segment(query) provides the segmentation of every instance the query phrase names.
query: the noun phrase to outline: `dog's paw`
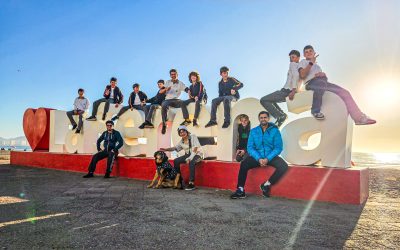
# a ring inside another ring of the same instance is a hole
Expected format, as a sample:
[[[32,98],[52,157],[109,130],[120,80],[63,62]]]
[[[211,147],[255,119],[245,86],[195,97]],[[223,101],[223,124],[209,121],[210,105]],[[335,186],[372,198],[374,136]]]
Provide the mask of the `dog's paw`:
[[[152,186],[154,185],[151,184],[147,185],[147,188],[152,188]]]

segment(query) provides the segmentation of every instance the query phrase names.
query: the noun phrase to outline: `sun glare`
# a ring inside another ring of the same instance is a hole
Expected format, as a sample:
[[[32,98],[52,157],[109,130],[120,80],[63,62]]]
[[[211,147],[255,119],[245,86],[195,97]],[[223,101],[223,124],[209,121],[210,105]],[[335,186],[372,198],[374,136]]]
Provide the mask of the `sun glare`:
[[[400,93],[400,79],[395,80],[395,79],[378,79],[365,86],[366,91],[365,93],[365,97],[368,103],[376,107],[380,107],[380,108],[384,107],[391,108],[390,106],[400,103],[398,93]]]

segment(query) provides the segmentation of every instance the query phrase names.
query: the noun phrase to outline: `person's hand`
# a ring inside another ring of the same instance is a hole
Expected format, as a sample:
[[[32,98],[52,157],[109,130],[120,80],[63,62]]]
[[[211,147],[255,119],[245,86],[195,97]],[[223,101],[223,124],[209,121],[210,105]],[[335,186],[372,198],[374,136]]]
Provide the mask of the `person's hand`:
[[[133,107],[131,107],[130,110],[133,111]]]
[[[266,166],[268,162],[268,159],[260,159],[259,162],[261,166]]]
[[[78,114],[77,110],[74,110],[74,114],[77,115]]]
[[[231,95],[235,95],[236,94],[236,90],[232,89],[231,91]]]
[[[291,100],[293,100],[296,93],[295,89],[294,91],[293,89],[289,94],[288,98],[289,96],[289,100],[293,101]]]
[[[317,55],[313,55],[315,56],[311,58],[310,61],[314,64],[315,63],[317,58],[319,55],[318,53]]]
[[[167,86],[166,91],[169,91],[171,88],[172,87],[168,87]]]
[[[197,102],[199,98],[198,97],[197,95],[195,98],[196,103]]]
[[[119,105],[117,102],[115,105],[116,109]]]
[[[109,95],[110,94],[110,90],[106,89],[105,91],[105,95]]]
[[[190,160],[188,159],[186,159],[186,163],[189,164],[190,164]]]
[[[326,77],[326,74],[323,72],[319,72],[315,74],[315,77]]]

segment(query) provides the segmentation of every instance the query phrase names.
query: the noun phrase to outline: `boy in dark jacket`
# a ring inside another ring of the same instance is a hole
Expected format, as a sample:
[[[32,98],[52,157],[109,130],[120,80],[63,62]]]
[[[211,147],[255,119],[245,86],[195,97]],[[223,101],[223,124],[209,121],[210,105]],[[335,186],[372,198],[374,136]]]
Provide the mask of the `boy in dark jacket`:
[[[123,97],[122,93],[118,87],[116,86],[117,82],[117,78],[113,77],[110,80],[110,85],[107,85],[103,94],[104,98],[97,100],[93,103],[93,106],[92,115],[88,118],[85,120],[91,121],[95,121],[97,120],[96,116],[100,103],[105,102],[104,110],[102,120],[105,120],[107,112],[108,112],[110,103],[115,104],[115,107],[118,107],[123,101]]]
[[[128,105],[122,108],[118,113],[118,114],[111,119],[113,121],[117,120],[123,114],[128,110],[130,109],[131,111],[134,109],[138,110],[142,110],[145,114],[146,116],[146,110],[145,106],[146,104],[147,96],[144,92],[140,91],[140,84],[136,83],[134,84],[133,85],[133,91],[130,95],[128,102]]]
[[[189,75],[189,80],[192,84],[190,86],[188,90],[189,99],[182,102],[182,106],[181,107],[183,115],[184,121],[179,125],[183,125],[187,126],[188,125],[192,122],[189,118],[189,113],[187,107],[190,103],[195,102],[195,110],[193,122],[193,126],[198,126],[197,120],[199,115],[201,106],[201,102],[203,101],[204,91],[204,86],[200,80],[200,76],[198,72],[193,71]]]
[[[223,66],[220,70],[220,74],[222,78],[219,84],[219,97],[212,100],[211,117],[210,121],[204,127],[209,127],[217,125],[216,116],[217,109],[218,105],[222,102],[224,103],[224,114],[225,120],[223,124],[222,128],[228,128],[230,124],[231,120],[230,114],[231,104],[232,101],[236,101],[240,98],[238,90],[243,87],[243,83],[232,77],[229,77],[229,67]]]
[[[160,79],[157,83],[159,89],[156,95],[156,96],[153,97],[147,100],[148,101],[146,102],[151,104],[145,106],[146,110],[145,114],[146,112],[145,122],[139,126],[140,129],[149,128],[154,128],[154,125],[152,124],[153,114],[155,110],[156,109],[161,106],[162,103],[165,99],[166,93],[166,89],[164,86],[164,80]]]
[[[278,127],[273,123],[269,123],[270,116],[267,111],[261,111],[258,117],[261,125],[251,129],[247,145],[247,149],[249,156],[241,162],[239,171],[237,188],[236,192],[231,195],[232,199],[244,198],[246,197],[244,189],[247,177],[247,173],[250,169],[262,166],[271,166],[276,169],[272,176],[266,182],[261,184],[260,187],[264,197],[270,197],[271,186],[277,183],[288,169],[287,163],[281,158],[279,156],[283,148],[282,138]]]
[[[250,126],[249,117],[246,115],[241,115],[240,119],[240,123],[238,126],[238,137],[236,147],[237,151],[236,152],[236,161],[240,162],[248,156],[247,149],[248,139],[250,131]]]
[[[93,172],[94,174],[96,168],[97,162],[107,157],[107,167],[106,172],[104,178],[109,178],[112,171],[112,167],[115,159],[118,154],[118,150],[123,146],[123,140],[121,134],[117,131],[113,129],[114,124],[113,121],[107,121],[106,124],[107,130],[103,132],[101,136],[97,139],[97,147],[98,153],[94,154],[91,160],[88,170],[88,174],[82,177],[85,178],[89,178],[94,177]],[[101,149],[100,145],[103,140],[104,142],[104,150]]]

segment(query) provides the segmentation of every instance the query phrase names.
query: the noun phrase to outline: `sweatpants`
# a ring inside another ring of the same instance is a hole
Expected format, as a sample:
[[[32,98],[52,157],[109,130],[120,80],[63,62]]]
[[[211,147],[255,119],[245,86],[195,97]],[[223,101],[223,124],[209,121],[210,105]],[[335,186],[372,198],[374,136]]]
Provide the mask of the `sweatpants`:
[[[218,97],[213,99],[212,102],[211,112],[211,116],[210,120],[212,121],[216,121],[216,118],[217,108],[220,103],[223,102],[224,108],[224,121],[226,122],[230,122],[231,118],[230,114],[231,112],[231,103],[232,101],[236,101],[238,99],[234,96],[221,96],[223,97]]]
[[[202,161],[202,159],[199,155],[195,155],[189,164],[189,173],[190,171],[189,178],[189,182],[194,182],[195,178],[195,168],[196,164]],[[186,159],[191,155],[188,154],[186,154],[184,155],[174,159],[174,166],[178,171],[179,174],[180,172],[180,165],[186,163]]]
[[[111,173],[112,171],[113,164],[115,159],[118,154],[119,153],[108,151],[110,152],[104,151],[100,151],[98,152],[92,156],[92,158],[88,168],[88,172],[90,173],[94,173],[96,168],[97,163],[101,160],[107,158],[107,166],[106,173]]]

